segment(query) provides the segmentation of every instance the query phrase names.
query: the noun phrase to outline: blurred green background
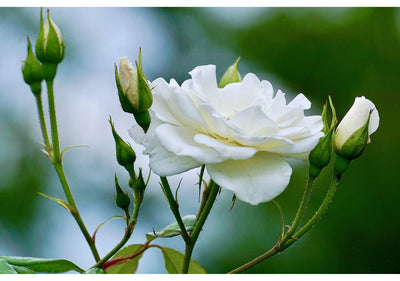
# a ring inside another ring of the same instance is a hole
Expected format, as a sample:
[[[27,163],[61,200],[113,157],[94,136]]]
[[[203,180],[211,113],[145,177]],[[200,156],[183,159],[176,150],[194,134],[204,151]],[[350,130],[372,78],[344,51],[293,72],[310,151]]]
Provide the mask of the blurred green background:
[[[400,193],[398,184],[400,152],[399,145],[400,101],[400,8],[51,8],[52,16],[62,31],[67,47],[65,61],[60,65],[55,87],[62,147],[72,144],[87,144],[90,149],[78,148],[65,154],[66,170],[83,217],[91,231],[109,217],[119,213],[113,202],[113,174],[117,173],[122,181],[128,179],[115,160],[113,140],[107,124],[108,115],[112,115],[117,129],[125,139],[130,140],[127,131],[134,121],[119,109],[113,77],[113,63],[126,54],[132,60],[136,59],[138,47],[142,47],[144,69],[149,81],[161,76],[167,80],[173,77],[180,83],[189,78],[187,73],[199,64],[216,64],[219,77],[238,56],[242,57],[239,68],[242,74],[253,72],[261,79],[268,79],[276,89],[281,89],[291,97],[302,92],[314,103],[310,114],[318,113],[330,92],[340,119],[350,107],[356,96],[364,95],[375,103],[381,118],[380,126],[361,158],[353,162],[344,177],[329,209],[320,222],[303,238],[281,254],[250,269],[247,273],[400,273]],[[22,79],[20,68],[26,53],[26,34],[35,40],[39,24],[39,8],[0,8],[0,133],[0,255],[13,255],[71,259],[84,268],[93,265],[89,251],[74,222],[62,208],[38,196],[36,192],[62,197],[61,188],[47,159],[40,151],[40,136],[34,100]],[[223,273],[235,268],[272,247],[279,235],[281,217],[273,203],[252,206],[238,201],[230,212],[232,193],[223,190],[201,234],[193,257],[211,273]],[[173,221],[154,174],[139,219],[138,228],[130,243],[145,242],[144,234]],[[302,193],[307,171],[306,165],[297,165],[289,187],[276,200],[281,204],[287,225],[292,220]],[[195,171],[186,175],[179,193],[182,214],[196,213],[198,206]],[[110,222],[99,235],[97,244],[103,255],[123,236],[123,222]],[[139,265],[139,273],[165,273],[161,256],[156,250],[147,251]],[[317,182],[308,210],[308,216],[314,212],[326,191],[329,175],[327,170]],[[160,243],[183,250],[183,242],[175,237]],[[148,170],[145,156],[137,156],[144,169]],[[175,176],[170,180],[176,184],[182,176]]]

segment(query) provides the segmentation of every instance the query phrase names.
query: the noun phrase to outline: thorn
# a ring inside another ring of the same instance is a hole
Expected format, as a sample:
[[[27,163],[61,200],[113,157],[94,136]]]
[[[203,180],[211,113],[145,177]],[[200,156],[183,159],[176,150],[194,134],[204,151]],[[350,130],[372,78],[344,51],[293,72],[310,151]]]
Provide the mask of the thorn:
[[[232,198],[232,204],[229,210],[231,212],[233,208],[236,201],[236,195],[234,194]]]

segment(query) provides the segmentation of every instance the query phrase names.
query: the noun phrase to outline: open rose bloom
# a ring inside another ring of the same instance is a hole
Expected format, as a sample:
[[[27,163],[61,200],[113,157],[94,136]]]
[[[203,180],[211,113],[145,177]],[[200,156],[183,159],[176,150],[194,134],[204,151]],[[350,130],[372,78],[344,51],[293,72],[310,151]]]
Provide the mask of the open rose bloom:
[[[241,82],[228,84],[223,88],[218,88],[214,64],[196,67],[190,74],[192,78],[185,81],[181,86],[173,79],[168,83],[161,77],[152,82],[153,104],[151,108],[152,122],[146,135],[139,126],[134,126],[129,132],[135,141],[145,146],[144,153],[149,155],[151,169],[160,176],[167,176],[181,173],[205,164],[208,174],[222,188],[233,191],[240,200],[253,204],[271,200],[280,194],[289,183],[292,170],[285,158],[305,159],[323,135],[321,131],[323,126],[320,116],[305,116],[303,111],[310,108],[311,103],[304,95],[300,94],[287,104],[284,93],[279,90],[275,96],[272,85],[266,80],[261,81],[252,73],[246,75]]]

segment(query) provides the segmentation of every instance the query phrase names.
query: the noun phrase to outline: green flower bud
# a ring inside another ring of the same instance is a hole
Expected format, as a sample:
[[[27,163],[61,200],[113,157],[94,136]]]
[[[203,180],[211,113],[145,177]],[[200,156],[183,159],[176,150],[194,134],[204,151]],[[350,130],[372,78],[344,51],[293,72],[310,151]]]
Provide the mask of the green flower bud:
[[[113,124],[111,119],[111,117],[109,121],[112,129],[112,133],[115,141],[116,147],[116,155],[117,161],[119,164],[127,169],[129,169],[134,166],[133,165],[136,159],[136,155],[134,151],[131,146],[124,142],[120,136],[116,132]]]
[[[119,72],[115,65],[115,77],[118,90],[118,94],[122,109],[126,112],[134,114],[135,118],[139,124],[144,130],[146,133],[151,121],[150,116],[148,113],[148,109],[152,106],[153,98],[149,84],[142,70],[141,52],[139,49],[139,60],[135,69],[127,57],[121,57],[119,65]]]
[[[41,91],[41,83],[43,79],[42,72],[42,67],[41,65],[34,55],[32,50],[32,46],[28,36],[27,39],[27,57],[22,67],[22,72],[24,81],[31,87],[31,90],[34,95],[40,95]]]
[[[238,70],[238,64],[240,60],[240,56],[235,62],[235,63],[230,66],[224,74],[221,79],[218,85],[219,88],[223,88],[228,84],[242,81],[242,78]]]
[[[127,193],[123,191],[118,182],[117,176],[115,174],[115,181],[116,193],[117,191],[115,198],[116,205],[120,208],[125,211],[128,211],[129,209],[130,202],[131,202],[129,197]]]
[[[311,151],[309,156],[310,168],[309,172],[310,176],[315,177],[316,177],[320,174],[321,170],[329,164],[331,158],[332,150],[332,135],[334,128],[332,127],[325,136],[320,139],[316,147]]]
[[[65,47],[63,39],[60,30],[50,17],[49,9],[47,12],[47,21],[43,25],[43,9],[41,9],[40,22],[40,28],[36,43],[36,53],[37,57],[42,63],[57,64],[63,60],[65,52]]]
[[[321,114],[321,118],[323,123],[323,127],[322,132],[325,134],[327,134],[330,128],[330,125],[328,120],[327,103],[326,101],[324,105],[323,104],[323,109]]]
[[[327,102],[325,102],[321,116],[323,124],[323,131],[326,135],[320,139],[316,147],[310,152],[309,157],[310,167],[309,171],[309,175],[314,178],[318,176],[324,167],[328,165],[330,161],[332,152],[332,137],[333,133],[336,123],[336,116],[335,109],[332,102],[330,95],[329,100],[330,107],[332,114],[332,122],[329,122],[328,117]]]
[[[139,175],[134,179],[131,178],[130,181],[129,185],[130,185],[134,192],[135,196],[138,196],[138,201],[141,202],[142,202],[145,189],[146,189],[146,184],[143,177],[142,170],[140,167],[139,171]]]

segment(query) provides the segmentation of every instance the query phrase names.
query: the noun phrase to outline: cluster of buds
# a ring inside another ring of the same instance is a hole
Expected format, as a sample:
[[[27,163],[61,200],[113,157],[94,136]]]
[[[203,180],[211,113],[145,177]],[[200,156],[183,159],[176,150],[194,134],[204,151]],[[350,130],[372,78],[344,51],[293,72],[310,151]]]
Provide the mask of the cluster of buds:
[[[329,126],[327,114],[327,104],[324,105],[323,111],[321,116],[324,125],[323,130],[325,136],[319,140],[319,142],[309,156],[310,166],[310,171],[309,173],[311,177],[317,177],[323,168],[329,164],[331,158],[332,150],[336,153],[336,158],[334,170],[335,175],[340,178],[343,172],[347,170],[350,162],[360,156],[364,150],[366,146],[370,141],[370,135],[376,131],[379,125],[379,115],[374,104],[369,100],[364,97],[357,97],[353,105],[336,128],[336,114],[331,100],[329,96],[329,101],[332,114],[332,119]]]
[[[136,175],[134,169],[134,164],[136,160],[136,155],[134,151],[131,146],[122,139],[115,130],[113,122],[110,117],[109,123],[110,122],[113,137],[115,142],[116,150],[116,157],[118,164],[124,167],[128,172],[130,176],[129,185],[132,188],[138,202],[142,202],[144,193],[146,187],[146,183],[144,180],[141,169],[139,169],[139,175]],[[130,201],[129,197],[127,193],[123,191],[119,184],[116,175],[115,178],[115,182],[116,194],[115,198],[117,206],[127,212],[129,208]]]
[[[40,16],[40,29],[37,38],[35,48],[36,58],[33,52],[31,43],[28,37],[27,57],[22,67],[22,71],[24,80],[31,88],[32,93],[38,96],[41,92],[41,83],[43,79],[47,81],[53,80],[56,74],[57,66],[64,58],[65,48],[64,42],[60,30],[51,18],[48,10],[47,13],[47,20],[44,24],[43,15],[43,9],[41,9]]]
[[[146,133],[148,129],[151,121],[150,115],[148,111],[152,104],[153,99],[149,83],[144,74],[142,68],[141,52],[139,49],[139,59],[136,63],[136,69],[132,64],[127,57],[121,57],[119,64],[119,73],[116,65],[115,67],[115,76],[118,92],[118,94],[122,109],[126,112],[133,114],[137,123],[142,127]]]

